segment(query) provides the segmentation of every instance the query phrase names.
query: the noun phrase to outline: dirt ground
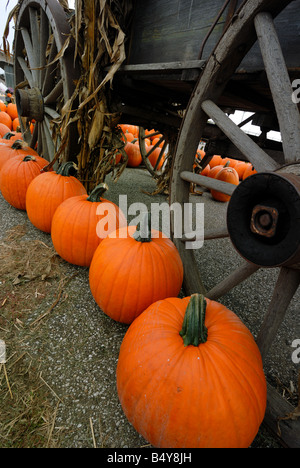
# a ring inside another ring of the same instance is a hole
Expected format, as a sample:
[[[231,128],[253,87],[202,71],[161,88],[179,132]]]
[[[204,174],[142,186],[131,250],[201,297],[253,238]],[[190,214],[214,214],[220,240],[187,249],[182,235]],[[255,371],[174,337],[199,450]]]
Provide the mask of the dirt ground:
[[[99,309],[90,292],[88,278],[88,269],[74,266],[62,261],[54,252],[50,235],[38,231],[29,221],[26,214],[9,206],[0,194],[0,338],[7,344],[7,363],[0,368],[0,447],[6,447],[119,448],[132,448],[149,447],[149,443],[138,434],[126,419],[118,400],[115,375],[120,345],[128,327],[113,321]],[[299,320],[299,290],[290,306],[283,325],[265,363],[265,373],[268,381],[274,385],[294,404],[297,400],[297,366],[292,361],[292,342],[300,337]],[[276,280],[276,270],[261,270],[250,279],[226,295],[221,301],[239,316],[255,336],[259,328]],[[227,239],[217,241],[209,241],[198,251],[198,262],[204,283],[208,289],[239,264],[240,259]],[[150,196],[142,192],[155,190],[155,183],[147,171],[140,169],[127,169],[115,185],[108,179],[109,189],[106,198],[118,203],[120,193],[128,195],[128,205],[134,202],[143,202],[149,207],[152,202],[168,201],[165,195]],[[201,196],[194,197],[194,201],[204,203],[206,227],[221,221],[225,218],[226,205],[211,201],[210,195],[206,192]],[[280,448],[278,441],[262,426],[252,446],[256,448]]]

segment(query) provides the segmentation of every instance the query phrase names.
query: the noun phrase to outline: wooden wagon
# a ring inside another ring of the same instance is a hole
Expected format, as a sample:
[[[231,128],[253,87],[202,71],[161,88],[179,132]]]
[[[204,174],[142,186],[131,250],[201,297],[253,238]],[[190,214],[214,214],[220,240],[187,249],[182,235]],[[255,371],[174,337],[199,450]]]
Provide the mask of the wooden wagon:
[[[299,49],[300,0],[220,0],[202,1],[184,0],[151,2],[139,0],[133,3],[125,44],[126,58],[117,68],[110,93],[111,109],[120,116],[119,122],[133,123],[141,127],[140,138],[141,146],[145,137],[144,128],[158,129],[174,151],[170,180],[170,202],[183,204],[189,201],[191,183],[219,190],[231,196],[227,214],[227,226],[206,234],[206,238],[229,237],[244,261],[240,268],[210,291],[205,292],[192,249],[185,249],[185,241],[192,240],[187,232],[182,239],[174,239],[185,267],[184,287],[187,294],[204,291],[208,297],[216,300],[261,268],[281,268],[270,305],[257,338],[264,359],[300,283],[300,136],[299,93],[300,84]],[[32,146],[38,145],[38,151],[51,161],[56,151],[51,132],[51,122],[59,119],[70,103],[79,73],[74,58],[76,43],[70,35],[69,12],[65,12],[57,0],[24,0],[20,6],[16,28],[14,53],[16,96],[19,114],[23,123],[23,132]],[[194,158],[200,141],[206,141],[206,154],[201,167],[207,165],[214,154],[228,154],[251,162],[259,173],[237,186],[220,182],[193,173]],[[266,423],[277,433],[277,418],[295,410],[269,386]],[[281,422],[281,440],[287,447],[300,447],[299,420],[292,418]],[[251,138],[242,129],[246,122],[236,125],[228,116],[237,110],[252,112],[251,121],[261,129],[261,135]],[[65,147],[65,158],[72,157],[72,147],[77,144],[76,125],[69,125],[73,136]],[[267,138],[270,130],[281,132],[280,143]],[[28,133],[24,121],[36,121],[34,133]]]

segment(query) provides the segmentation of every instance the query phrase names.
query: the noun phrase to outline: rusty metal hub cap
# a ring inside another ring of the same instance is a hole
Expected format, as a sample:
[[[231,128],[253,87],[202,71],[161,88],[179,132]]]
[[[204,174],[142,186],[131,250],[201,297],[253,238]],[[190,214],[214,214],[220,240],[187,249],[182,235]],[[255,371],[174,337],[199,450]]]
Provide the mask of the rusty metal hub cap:
[[[248,178],[237,187],[233,194],[229,203],[227,215],[227,224],[230,237],[233,244],[242,257],[250,262],[263,267],[292,266],[300,261],[300,178],[292,174],[284,173],[280,174],[272,173],[259,173]]]

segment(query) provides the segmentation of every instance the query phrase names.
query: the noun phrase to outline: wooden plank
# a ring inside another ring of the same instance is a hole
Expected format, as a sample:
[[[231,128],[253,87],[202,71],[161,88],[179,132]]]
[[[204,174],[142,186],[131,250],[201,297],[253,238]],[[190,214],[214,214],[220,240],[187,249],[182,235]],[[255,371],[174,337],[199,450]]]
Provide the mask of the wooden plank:
[[[183,171],[180,175],[182,179],[188,182],[192,183],[211,189],[219,191],[227,195],[231,196],[236,188],[236,185],[225,182],[215,179],[197,174],[187,171]]]
[[[175,0],[171,2],[168,0],[162,0],[151,2],[144,0],[139,0],[136,4],[136,9],[132,24],[132,34],[130,42],[130,50],[128,51],[129,63],[144,63],[165,62],[197,59],[201,44],[223,5],[225,0],[212,0],[206,2],[191,0]],[[227,15],[228,7],[221,18],[216,28],[210,36],[205,48],[204,59],[208,56],[222,34]]]
[[[292,405],[279,394],[277,390],[267,383],[267,407],[263,424],[276,436],[283,446],[287,448],[300,448],[300,419],[296,420],[290,419],[282,419],[284,418],[292,413],[295,409]]]
[[[162,72],[167,73],[172,73],[178,71],[182,72],[183,70],[198,69],[202,69],[206,62],[203,60],[192,60],[188,61],[182,61],[159,63],[136,64],[130,65],[123,65],[119,68],[118,73],[126,73],[135,74],[150,73],[152,74],[157,73],[161,74]]]
[[[272,17],[269,13],[263,12],[257,15],[255,19],[255,25],[268,79],[270,86],[279,122],[283,144],[285,159],[285,163],[290,163],[300,160],[300,116],[297,104],[293,102],[291,98],[293,91],[285,61]]]

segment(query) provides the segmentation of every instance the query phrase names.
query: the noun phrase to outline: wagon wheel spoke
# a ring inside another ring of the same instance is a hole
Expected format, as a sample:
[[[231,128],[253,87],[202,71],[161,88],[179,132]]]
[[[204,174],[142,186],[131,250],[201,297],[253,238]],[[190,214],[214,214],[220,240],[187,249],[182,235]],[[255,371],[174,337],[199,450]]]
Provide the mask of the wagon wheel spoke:
[[[28,29],[23,27],[22,29],[21,27],[21,32],[24,44],[26,50],[29,63],[29,66],[31,70],[34,85],[37,86],[38,84],[38,73],[36,69],[34,69],[38,67],[37,58],[35,51],[33,47],[30,35]]]
[[[277,332],[284,318],[286,311],[300,284],[300,270],[296,270],[288,268],[281,267],[277,282],[275,286],[274,293],[257,338],[257,343],[260,349],[263,359],[265,358],[269,350]]]
[[[297,104],[293,103],[292,98],[293,89],[292,88],[289,75],[278,37],[271,14],[266,12],[257,14],[255,21],[255,25],[258,39],[274,103],[276,110],[280,128],[283,146],[283,150],[286,163],[292,163],[300,159],[300,116]]]
[[[43,95],[47,95],[51,90],[53,86],[55,75],[54,71],[57,65],[58,64],[54,63],[53,62],[57,53],[57,48],[55,43],[52,38],[52,41],[48,57],[46,69],[44,75],[44,79],[42,85],[42,91]]]
[[[215,104],[212,101],[208,100],[203,102],[201,106],[203,110],[244,155],[253,165],[258,172],[270,171],[276,169],[277,165],[273,159],[266,153],[237,125]]]
[[[163,165],[161,165],[161,162],[166,153],[166,148],[167,150],[168,143],[164,136],[160,132],[156,131],[146,135],[144,128],[140,127],[139,130],[139,145],[142,158],[145,165],[148,170],[154,178],[158,178],[162,173],[163,169]],[[158,135],[160,135],[159,139],[153,146],[152,144],[150,149],[146,147],[145,139],[150,138]],[[160,149],[159,154],[153,166],[151,162],[150,157],[159,147]],[[162,142],[164,144],[161,146]]]

